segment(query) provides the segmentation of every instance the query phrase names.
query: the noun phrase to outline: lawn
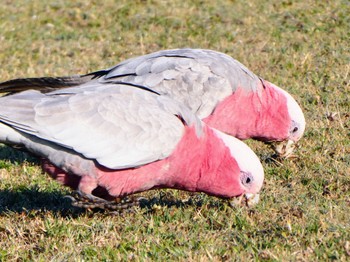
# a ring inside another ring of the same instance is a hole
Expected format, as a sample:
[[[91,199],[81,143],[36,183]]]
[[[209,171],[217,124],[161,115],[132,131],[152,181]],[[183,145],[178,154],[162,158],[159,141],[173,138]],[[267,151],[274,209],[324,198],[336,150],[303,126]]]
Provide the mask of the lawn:
[[[272,152],[268,146],[256,141],[247,141],[261,159],[267,174],[259,205],[250,209],[243,207],[231,208],[222,200],[201,194],[192,194],[170,190],[152,191],[142,194],[150,200],[148,205],[134,208],[120,214],[71,207],[68,199],[63,197],[71,192],[54,182],[41,172],[39,164],[34,158],[6,147],[0,147],[0,261],[97,261],[131,260],[236,261],[258,260],[283,261],[350,260],[350,15],[350,2],[338,0],[330,1],[253,0],[185,1],[137,0],[76,1],[4,0],[0,6],[0,81],[22,77],[71,75],[85,73],[109,67],[125,59],[163,49],[185,47],[214,49],[228,54],[240,61],[257,74],[290,92],[302,106],[307,122],[306,132],[297,149],[295,158],[277,161],[271,158]]]

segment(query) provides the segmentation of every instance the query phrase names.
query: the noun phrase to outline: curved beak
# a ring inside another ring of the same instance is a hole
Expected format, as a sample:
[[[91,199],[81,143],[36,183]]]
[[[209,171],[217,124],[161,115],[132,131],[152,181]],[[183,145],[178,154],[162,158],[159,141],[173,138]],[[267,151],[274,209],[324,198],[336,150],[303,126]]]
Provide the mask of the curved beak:
[[[283,158],[287,158],[291,156],[293,151],[295,147],[295,142],[291,140],[287,140],[287,141],[278,142],[273,144],[273,147],[275,151],[278,155],[278,156]]]
[[[231,207],[244,206],[244,205],[250,208],[257,204],[258,204],[260,198],[260,194],[258,194],[246,193],[237,198],[235,198],[229,201],[229,205],[230,203]]]

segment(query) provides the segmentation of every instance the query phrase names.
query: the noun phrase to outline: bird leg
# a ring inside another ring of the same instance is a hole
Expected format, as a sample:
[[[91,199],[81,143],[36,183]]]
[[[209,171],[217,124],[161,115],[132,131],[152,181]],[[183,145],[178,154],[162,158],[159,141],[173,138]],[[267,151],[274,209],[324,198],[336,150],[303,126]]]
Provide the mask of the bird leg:
[[[88,209],[93,209],[97,208],[105,210],[114,211],[120,211],[131,208],[132,207],[140,205],[140,202],[145,199],[141,197],[136,199],[127,197],[123,198],[116,198],[113,200],[109,201],[95,196],[91,194],[87,194],[83,192],[77,190],[74,196],[66,196],[64,197],[69,198],[72,202],[71,201],[72,206]]]

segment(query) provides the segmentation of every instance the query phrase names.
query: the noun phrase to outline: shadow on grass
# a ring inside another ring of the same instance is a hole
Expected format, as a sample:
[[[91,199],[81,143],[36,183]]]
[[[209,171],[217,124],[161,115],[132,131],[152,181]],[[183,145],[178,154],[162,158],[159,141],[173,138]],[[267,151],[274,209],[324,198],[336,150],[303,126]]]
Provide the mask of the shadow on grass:
[[[73,217],[79,216],[85,212],[83,209],[71,206],[71,200],[64,198],[64,195],[59,191],[41,192],[38,188],[34,187],[30,188],[19,188],[0,190],[0,216],[4,214],[13,212],[18,213],[37,214],[37,213],[49,211],[57,215],[64,217],[68,216]]]
[[[35,164],[39,164],[39,160],[35,157],[28,153],[20,150],[14,149],[10,147],[0,144],[0,161],[3,160],[9,161],[13,164],[20,164],[24,162],[27,162]]]
[[[61,216],[76,216],[84,212],[83,209],[72,207],[69,199],[64,198],[64,195],[59,191],[44,192],[36,187],[27,188],[23,186],[22,187],[0,190],[0,216],[4,214],[13,212],[18,213],[35,213],[49,211]],[[38,159],[28,153],[0,144],[0,161],[7,161],[5,162],[0,162],[0,168],[6,167],[8,162],[15,165],[19,165],[25,162],[35,165],[39,165],[40,163]]]
[[[27,215],[31,215],[36,216],[46,212],[50,212],[61,217],[78,217],[87,213],[91,214],[96,213],[114,214],[132,211],[134,209],[131,207],[117,211],[113,210],[104,210],[99,208],[87,209],[72,206],[70,198],[65,198],[66,194],[62,194],[62,192],[55,190],[48,192],[39,191],[39,188],[34,187],[30,188],[25,188],[21,187],[10,190],[0,190],[0,216],[12,213],[24,213]],[[148,198],[143,198],[136,206],[140,207],[143,212],[148,213],[154,212],[157,208],[162,207],[172,208],[170,207],[181,208],[192,207],[199,208],[205,205],[209,207],[221,208],[225,205],[223,201],[220,201],[216,198],[212,199],[207,197],[202,194],[193,194],[185,200],[176,198],[169,194],[161,192],[154,197]]]

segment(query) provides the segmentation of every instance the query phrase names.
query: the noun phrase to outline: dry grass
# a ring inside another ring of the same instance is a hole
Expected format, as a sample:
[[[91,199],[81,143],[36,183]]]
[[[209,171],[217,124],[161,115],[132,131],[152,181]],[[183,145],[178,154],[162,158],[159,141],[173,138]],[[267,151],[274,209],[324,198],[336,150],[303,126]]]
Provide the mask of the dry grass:
[[[55,1],[48,4],[43,1],[5,1],[0,6],[0,80],[21,77],[76,74],[109,67],[126,58],[163,49],[182,47],[211,48],[233,56],[259,75],[284,88],[295,96],[305,111],[308,128],[297,152],[298,158],[278,163],[270,160],[271,151],[261,143],[248,141],[262,159],[266,172],[266,180],[260,204],[252,210],[244,208],[231,209],[220,200],[202,195],[197,196],[175,191],[150,192],[144,195],[154,199],[155,205],[136,209],[134,213],[115,215],[72,208],[63,196],[69,192],[42,174],[34,159],[4,147],[0,151],[0,260],[74,261],[79,260],[192,260],[196,261],[217,260],[296,260],[305,261],[328,260],[349,260],[350,246],[350,72],[350,6],[348,1],[276,1],[205,1],[89,1]],[[179,201],[190,197],[191,201],[185,205]]]

